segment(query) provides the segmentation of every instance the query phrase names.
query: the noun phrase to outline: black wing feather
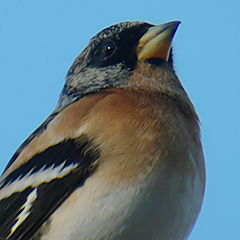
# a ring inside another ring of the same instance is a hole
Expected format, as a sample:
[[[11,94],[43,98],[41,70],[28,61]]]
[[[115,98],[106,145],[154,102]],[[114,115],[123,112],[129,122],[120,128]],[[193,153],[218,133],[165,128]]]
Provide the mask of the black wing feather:
[[[59,206],[77,187],[81,187],[87,178],[92,174],[96,167],[96,162],[100,155],[99,151],[85,135],[83,135],[77,139],[70,139],[49,148],[33,157],[27,162],[7,176],[3,181],[0,190],[12,183],[19,181],[24,178],[27,174],[31,177],[38,173],[39,169],[45,171],[52,167],[53,170],[62,164],[62,170],[63,170],[70,166],[77,166],[63,176],[56,177],[50,180],[44,181],[44,180],[37,186],[33,186],[29,185],[24,189],[19,192],[15,192],[6,198],[2,199],[0,202],[0,237],[7,238],[10,233],[12,228],[16,222],[16,218],[18,217],[22,210],[21,208],[32,191],[37,188],[37,196],[29,211],[30,213],[27,217],[10,236],[11,239],[30,239],[34,234],[49,217]]]

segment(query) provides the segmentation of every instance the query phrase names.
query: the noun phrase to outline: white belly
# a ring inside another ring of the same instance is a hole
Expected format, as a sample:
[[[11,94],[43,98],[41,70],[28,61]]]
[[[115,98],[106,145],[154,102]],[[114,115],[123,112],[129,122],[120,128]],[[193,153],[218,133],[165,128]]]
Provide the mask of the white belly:
[[[136,239],[141,240],[166,240],[181,240],[187,238],[195,222],[201,207],[203,196],[204,183],[200,178],[200,174],[196,173],[194,179],[178,172],[171,171],[171,174],[163,174],[152,171],[144,180],[136,185],[121,188],[117,186],[109,186],[101,180],[98,171],[86,181],[84,186],[74,192],[51,217],[51,224],[49,232],[40,239],[47,240],[98,240],[102,239],[107,240],[132,240]]]

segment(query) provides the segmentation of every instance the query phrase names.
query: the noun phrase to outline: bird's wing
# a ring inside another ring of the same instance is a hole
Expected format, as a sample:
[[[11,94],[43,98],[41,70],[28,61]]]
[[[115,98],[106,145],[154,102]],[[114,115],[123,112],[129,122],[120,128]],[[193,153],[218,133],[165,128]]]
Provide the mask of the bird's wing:
[[[104,95],[96,94],[79,100],[62,111],[46,125],[44,130],[33,138],[18,154],[16,160],[11,163],[2,175],[0,185],[0,237],[11,239],[30,239],[34,234],[48,218],[59,206],[77,187],[81,187],[86,179],[92,174],[97,167],[97,161],[100,155],[98,148],[94,144],[93,140],[89,139],[83,120],[89,113],[93,107]]]

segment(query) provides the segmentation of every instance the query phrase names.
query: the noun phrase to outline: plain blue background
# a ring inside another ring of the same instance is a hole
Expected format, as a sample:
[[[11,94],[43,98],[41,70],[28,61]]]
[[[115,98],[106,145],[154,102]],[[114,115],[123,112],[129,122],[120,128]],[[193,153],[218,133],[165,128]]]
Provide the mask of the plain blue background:
[[[240,166],[239,156],[240,152],[239,140],[240,130],[239,98],[240,76],[239,72],[240,42],[240,5],[239,0],[225,1],[204,0],[198,1],[185,0],[179,1],[133,1],[127,0],[115,1],[69,1],[0,1],[0,71],[1,75],[0,100],[0,148],[1,152],[0,169],[3,170],[13,153],[23,141],[50,113],[54,108],[63,85],[65,75],[73,60],[85,46],[93,35],[103,28],[118,22],[128,20],[141,20],[157,24],[172,20],[182,20],[174,40],[175,65],[176,71],[195,105],[202,123],[202,135],[207,167],[207,183],[205,199],[202,210],[197,223],[189,239],[191,240],[240,239],[240,212],[239,208],[240,192],[239,170]]]

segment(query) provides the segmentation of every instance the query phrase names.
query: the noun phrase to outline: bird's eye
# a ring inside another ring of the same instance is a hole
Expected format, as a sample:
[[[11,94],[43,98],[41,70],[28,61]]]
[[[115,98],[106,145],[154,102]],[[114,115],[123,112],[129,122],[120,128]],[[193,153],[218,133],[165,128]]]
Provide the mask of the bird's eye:
[[[114,42],[107,42],[103,47],[103,54],[104,60],[111,56],[115,51],[116,50],[116,46]]]

